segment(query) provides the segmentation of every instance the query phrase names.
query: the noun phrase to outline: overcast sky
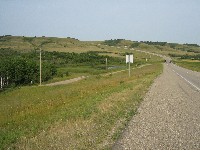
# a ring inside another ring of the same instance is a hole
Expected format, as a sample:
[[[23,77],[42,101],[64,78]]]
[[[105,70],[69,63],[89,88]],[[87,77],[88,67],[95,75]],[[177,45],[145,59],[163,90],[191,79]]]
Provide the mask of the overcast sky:
[[[125,39],[143,41],[149,40],[150,41],[162,41],[184,43],[196,43],[200,44],[200,0],[0,0],[0,35],[4,35],[9,34],[13,35],[36,36],[40,36],[71,37],[77,38],[81,40],[101,40],[122,38]]]

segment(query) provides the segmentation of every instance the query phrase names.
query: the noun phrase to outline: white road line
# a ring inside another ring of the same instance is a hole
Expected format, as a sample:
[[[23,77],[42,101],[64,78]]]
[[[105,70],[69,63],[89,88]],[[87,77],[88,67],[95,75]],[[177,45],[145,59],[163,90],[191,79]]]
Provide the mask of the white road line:
[[[172,69],[173,73],[174,72],[183,79],[187,82],[194,87],[199,91],[200,91],[200,88],[199,88],[188,80],[178,73]]]
[[[181,75],[172,69],[173,73],[174,72],[183,79],[187,82],[194,87],[199,91],[200,91],[200,88],[199,88],[185,78]],[[162,57],[165,57],[163,55],[159,55],[155,53],[148,53],[150,54]],[[146,53],[146,51],[137,50],[135,51],[142,52]],[[177,66],[175,64],[172,65]],[[179,66],[178,65],[178,67],[179,67]],[[188,73],[188,72],[187,71],[187,73]]]

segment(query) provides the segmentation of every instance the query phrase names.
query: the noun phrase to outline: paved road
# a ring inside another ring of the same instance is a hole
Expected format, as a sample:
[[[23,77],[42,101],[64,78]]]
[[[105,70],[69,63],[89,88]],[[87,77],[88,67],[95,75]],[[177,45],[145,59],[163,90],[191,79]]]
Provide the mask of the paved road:
[[[173,72],[174,72],[183,79],[195,88],[195,89],[200,91],[200,73],[198,72],[192,71],[178,66],[173,64],[169,63],[169,65]]]
[[[144,149],[178,149],[199,150],[200,148],[200,84],[200,73],[191,71],[180,67],[175,66],[170,63],[165,63],[163,73],[160,77],[156,79],[141,105],[138,110],[138,114],[134,116],[127,127],[122,135],[121,139],[114,144],[113,148],[114,150],[131,149],[135,150]]]
[[[172,68],[173,72],[174,72],[179,76],[184,79],[184,80],[190,84],[198,90],[200,91],[200,73],[198,72],[192,71],[178,66],[174,64],[168,62],[171,62],[171,58],[160,54],[152,53],[147,51],[139,50],[135,50],[139,52],[146,53],[158,56],[164,58],[166,60],[167,64],[168,65]]]

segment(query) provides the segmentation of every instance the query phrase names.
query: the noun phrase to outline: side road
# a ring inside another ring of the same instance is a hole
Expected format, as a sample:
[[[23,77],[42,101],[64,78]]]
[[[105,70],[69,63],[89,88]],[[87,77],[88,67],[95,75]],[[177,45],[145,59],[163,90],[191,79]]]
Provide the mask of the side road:
[[[61,81],[57,82],[44,85],[45,86],[53,86],[67,84],[72,83],[78,81],[79,81],[86,78],[85,76],[80,76],[82,77],[79,77],[67,80],[63,81]]]
[[[120,138],[113,147],[113,150],[134,149],[132,150],[147,149],[183,149],[200,150],[200,91],[196,90],[194,87],[189,84],[174,72],[172,66],[165,63],[164,66],[164,72],[160,77],[156,79],[141,105],[138,110],[138,114],[134,116]]]
[[[51,83],[43,85],[44,86],[53,86],[67,84],[72,83],[78,81],[79,81],[86,78],[85,76],[80,76],[82,77],[79,77],[67,80],[63,81],[55,82],[56,83]],[[122,70],[114,72],[111,72],[106,74],[102,74],[102,76],[107,76],[111,74],[114,74],[122,72],[127,71],[127,68],[126,70]],[[137,68],[141,68],[145,66],[152,65],[150,64],[144,64],[146,65],[142,65],[138,67]],[[136,68],[132,68],[132,70],[135,69],[136,69]],[[88,76],[87,77],[88,79]]]

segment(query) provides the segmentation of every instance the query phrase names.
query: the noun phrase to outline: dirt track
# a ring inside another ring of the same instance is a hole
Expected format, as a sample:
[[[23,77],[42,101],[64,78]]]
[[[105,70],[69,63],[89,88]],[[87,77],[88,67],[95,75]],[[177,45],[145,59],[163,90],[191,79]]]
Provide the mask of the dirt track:
[[[47,84],[44,86],[51,86],[60,85],[72,83],[86,78],[85,76],[80,76],[82,77],[79,77],[67,80],[53,83]]]
[[[84,77],[86,76],[83,76],[75,78],[62,81],[51,83],[43,85],[44,86],[52,86],[61,85],[68,84],[79,81],[83,79],[87,78],[90,76]],[[100,74],[103,76],[107,76],[111,74],[114,74],[122,72],[127,71],[127,69],[123,70],[121,70],[117,71],[104,74]],[[141,68],[145,66],[152,65],[150,64],[146,64],[142,65],[136,68],[140,68]],[[132,70],[135,69],[135,68],[132,68]]]
[[[138,114],[134,116],[125,130],[121,138],[117,141],[113,147],[114,150],[131,149],[182,149],[186,149],[195,150],[200,149],[200,91],[196,88],[184,80],[181,76],[177,75],[176,70],[169,64],[164,64],[164,72],[160,77],[156,79],[150,90],[146,96],[138,111]],[[200,75],[199,73],[193,73],[196,74]],[[198,84],[194,83],[195,84],[198,86]]]

